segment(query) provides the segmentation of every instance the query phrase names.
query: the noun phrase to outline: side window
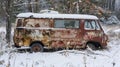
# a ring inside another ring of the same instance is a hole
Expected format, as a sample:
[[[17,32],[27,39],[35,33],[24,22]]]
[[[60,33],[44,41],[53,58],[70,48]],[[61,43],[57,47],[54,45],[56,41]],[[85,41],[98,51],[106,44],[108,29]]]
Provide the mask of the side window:
[[[23,25],[26,27],[50,27],[50,22],[52,22],[48,19],[41,19],[29,18],[30,19],[25,19]]]
[[[55,20],[54,25],[55,28],[79,28],[80,24],[79,26],[79,20]]]
[[[100,27],[98,23],[96,22],[98,21],[92,20],[86,20],[85,22],[85,26],[84,26],[86,30],[100,30]]]
[[[96,23],[96,29],[99,30],[100,30],[100,27],[97,20]]]
[[[91,23],[92,22],[87,20],[86,19],[85,24],[84,26],[86,30],[94,29],[93,28],[93,27]]]
[[[92,29],[96,29],[96,22],[92,20],[92,22],[91,20]]]

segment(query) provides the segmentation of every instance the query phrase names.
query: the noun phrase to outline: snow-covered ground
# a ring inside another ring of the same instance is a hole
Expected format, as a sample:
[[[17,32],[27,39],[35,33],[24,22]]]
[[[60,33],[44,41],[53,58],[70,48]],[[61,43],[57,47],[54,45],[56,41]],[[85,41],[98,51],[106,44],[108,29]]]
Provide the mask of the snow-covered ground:
[[[103,27],[105,31],[109,36],[109,40],[110,42],[108,44],[107,48],[102,50],[92,51],[88,49],[84,50],[66,50],[51,52],[36,53],[32,53],[24,52],[26,53],[10,52],[9,51],[2,53],[1,51],[0,56],[0,67],[120,67],[120,25],[116,25],[106,26],[103,25]],[[5,30],[5,29],[3,26],[1,29],[0,27],[0,37],[3,37],[1,38],[0,38],[1,42],[0,40],[0,45],[3,45],[4,45],[4,39],[1,39],[5,36],[3,32],[2,34],[1,32]],[[0,52],[2,48],[3,50],[2,46],[0,48]]]

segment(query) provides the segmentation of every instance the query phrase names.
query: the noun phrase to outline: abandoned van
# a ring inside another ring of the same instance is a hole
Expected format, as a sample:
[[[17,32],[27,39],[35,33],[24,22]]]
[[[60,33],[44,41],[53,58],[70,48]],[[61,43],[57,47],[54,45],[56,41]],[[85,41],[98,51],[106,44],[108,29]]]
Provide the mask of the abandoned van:
[[[90,48],[94,50],[105,47],[107,44],[108,37],[107,36],[104,32],[101,26],[100,25],[99,21],[97,17],[92,15],[74,14],[48,14],[30,13],[21,13],[17,15],[16,26],[14,30],[14,41],[15,47],[30,47],[30,50],[34,52],[41,52],[45,49],[44,48],[50,49],[54,49],[61,48],[63,49],[67,47],[68,48],[72,48],[76,49],[85,48],[88,46]]]

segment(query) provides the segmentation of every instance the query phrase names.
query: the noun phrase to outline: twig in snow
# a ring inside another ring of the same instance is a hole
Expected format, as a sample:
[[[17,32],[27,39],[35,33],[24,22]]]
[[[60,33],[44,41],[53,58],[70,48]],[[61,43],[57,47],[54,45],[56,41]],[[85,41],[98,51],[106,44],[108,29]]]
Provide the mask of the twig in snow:
[[[86,58],[85,53],[83,57],[84,63],[84,67],[86,67]]]

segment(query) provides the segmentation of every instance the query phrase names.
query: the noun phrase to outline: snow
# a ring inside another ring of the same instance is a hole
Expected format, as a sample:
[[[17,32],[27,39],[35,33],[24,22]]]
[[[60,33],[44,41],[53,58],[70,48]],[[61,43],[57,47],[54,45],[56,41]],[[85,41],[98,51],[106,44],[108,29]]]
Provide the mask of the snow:
[[[120,33],[120,29],[118,29],[113,32]]]
[[[114,15],[111,15],[110,17],[106,19],[102,17],[103,18],[100,18],[101,21],[106,24],[120,24],[120,20]]]
[[[0,33],[5,32],[6,32],[6,28],[4,27],[0,27]]]
[[[98,20],[98,18],[96,16],[92,15],[78,14],[53,14],[49,13],[51,14],[47,13],[42,14],[36,13],[21,13],[16,16],[19,18],[30,18],[28,17],[37,18],[54,18],[52,19],[56,18],[60,18],[64,19],[64,18],[68,19],[72,18],[77,19],[93,19]]]
[[[9,51],[2,53],[0,53],[0,67],[120,67],[120,38],[117,36],[120,36],[120,35],[117,35],[111,36],[113,33],[118,34],[120,34],[120,30],[119,25],[113,26],[104,26],[103,24],[103,27],[106,33],[109,35],[110,41],[108,44],[107,48],[102,50],[92,51],[88,49],[84,50],[65,50],[50,52],[44,52],[32,53],[26,52],[22,53],[16,52],[9,52]],[[0,26],[0,32],[4,31],[5,30],[5,26],[3,29],[3,27],[1,28]],[[3,39],[0,43],[1,44],[2,42],[2,45],[4,40]]]

